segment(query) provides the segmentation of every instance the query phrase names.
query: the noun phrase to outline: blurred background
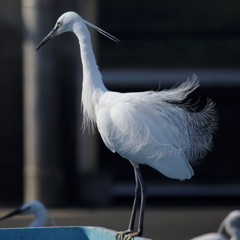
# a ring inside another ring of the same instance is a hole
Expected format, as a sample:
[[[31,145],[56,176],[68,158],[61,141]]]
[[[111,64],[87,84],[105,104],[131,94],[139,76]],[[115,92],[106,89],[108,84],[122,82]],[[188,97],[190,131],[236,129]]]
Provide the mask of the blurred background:
[[[113,42],[91,29],[94,50],[104,83],[109,90],[122,92],[135,91],[157,90],[160,82],[161,89],[170,87],[192,77],[194,72],[198,75],[201,85],[190,97],[195,102],[200,100],[199,109],[204,108],[208,98],[215,100],[219,116],[219,128],[214,138],[213,150],[201,163],[194,166],[195,176],[189,181],[182,182],[166,178],[156,171],[146,166],[142,166],[141,170],[148,187],[147,207],[165,207],[172,208],[189,206],[206,207],[213,206],[238,207],[240,197],[239,154],[238,150],[240,126],[239,94],[240,86],[240,2],[236,0],[154,1],[130,0],[76,0],[40,1],[26,0],[18,1],[10,0],[6,1],[0,0],[0,29],[1,33],[0,44],[0,186],[1,190],[0,207],[13,207],[32,199],[43,201],[47,207],[85,207],[89,208],[131,206],[134,192],[134,178],[133,169],[130,163],[107,149],[97,133],[93,137],[81,132],[81,64],[78,41],[71,32],[53,39],[37,53],[35,50],[40,41],[48,34],[61,14],[70,10],[80,13],[84,18],[120,39],[120,43]]]

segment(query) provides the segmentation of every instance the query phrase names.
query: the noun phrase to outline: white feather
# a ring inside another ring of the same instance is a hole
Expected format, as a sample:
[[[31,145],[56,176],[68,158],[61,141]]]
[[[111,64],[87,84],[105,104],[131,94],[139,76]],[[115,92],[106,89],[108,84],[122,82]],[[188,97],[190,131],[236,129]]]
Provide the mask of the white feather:
[[[199,84],[194,74],[192,81],[188,80],[176,88],[168,90],[154,92],[154,91],[131,93],[124,93],[106,92],[100,98],[97,117],[97,123],[99,131],[105,143],[112,151],[116,151],[122,156],[135,163],[146,164],[156,169],[168,177],[182,179],[190,178],[194,172],[188,162],[203,158],[211,146],[212,140],[212,135],[216,127],[216,115],[213,102],[209,101],[206,107],[200,112],[191,112],[187,106],[175,103],[185,99],[189,93],[193,91]]]

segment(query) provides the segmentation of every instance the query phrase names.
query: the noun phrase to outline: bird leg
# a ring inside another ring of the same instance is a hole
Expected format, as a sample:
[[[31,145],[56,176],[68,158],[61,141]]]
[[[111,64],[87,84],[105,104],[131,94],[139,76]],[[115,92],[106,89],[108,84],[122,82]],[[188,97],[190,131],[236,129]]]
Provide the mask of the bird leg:
[[[116,239],[119,240],[130,240],[134,237],[137,236],[141,236],[143,232],[144,214],[146,199],[147,191],[146,186],[143,179],[140,171],[139,168],[134,167],[136,183],[135,196],[132,213],[131,216],[128,230],[122,232],[118,232],[116,235]],[[138,231],[133,233],[132,232],[134,227],[134,223],[136,214],[136,208],[140,194],[140,190],[141,192],[141,200],[139,218]],[[140,185],[140,189],[139,187]]]
[[[125,240],[131,240],[133,237],[138,236],[142,236],[143,232],[144,216],[146,200],[147,193],[147,189],[143,179],[139,168],[136,168],[137,174],[141,189],[141,201],[140,208],[139,219],[138,230],[137,232],[128,234],[124,239]]]
[[[125,235],[131,233],[133,230],[135,221],[136,213],[137,206],[139,201],[139,197],[141,196],[140,191],[140,183],[139,181],[137,172],[135,166],[134,168],[135,180],[136,184],[135,189],[135,196],[132,211],[129,224],[128,230],[124,231],[117,232],[116,236],[115,236],[117,240],[123,240],[124,236]]]

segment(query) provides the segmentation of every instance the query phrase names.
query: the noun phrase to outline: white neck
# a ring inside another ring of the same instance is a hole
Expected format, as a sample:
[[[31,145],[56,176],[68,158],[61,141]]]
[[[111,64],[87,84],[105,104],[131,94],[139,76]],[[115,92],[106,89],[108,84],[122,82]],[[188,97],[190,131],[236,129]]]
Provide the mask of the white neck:
[[[81,56],[83,69],[83,76],[82,99],[82,104],[84,119],[83,125],[87,128],[91,128],[95,124],[96,120],[96,110],[98,106],[99,99],[107,90],[102,81],[102,77],[97,65],[96,62],[91,43],[90,34],[85,24],[79,16],[79,21],[75,22],[73,26],[73,31],[79,39],[80,49]]]
[[[240,238],[240,231],[235,229],[236,230],[232,231],[230,235],[231,235],[231,236],[230,240],[239,240]]]
[[[229,223],[231,224],[226,225],[226,228],[225,226],[227,233],[231,236],[230,240],[239,240],[240,238],[240,231],[234,222],[233,224]]]
[[[34,219],[30,224],[28,227],[41,227],[45,226],[46,221],[47,217],[47,211],[45,209],[41,209],[41,211],[40,211],[35,214],[35,218]]]

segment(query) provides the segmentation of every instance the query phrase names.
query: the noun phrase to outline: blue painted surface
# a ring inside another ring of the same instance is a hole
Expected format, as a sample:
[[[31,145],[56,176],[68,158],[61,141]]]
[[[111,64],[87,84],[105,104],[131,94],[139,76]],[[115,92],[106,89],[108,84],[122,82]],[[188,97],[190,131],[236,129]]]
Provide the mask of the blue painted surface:
[[[100,227],[43,227],[39,228],[18,228],[0,229],[0,239],[3,240],[115,240],[116,231]],[[145,238],[135,237],[134,240],[150,240]]]

